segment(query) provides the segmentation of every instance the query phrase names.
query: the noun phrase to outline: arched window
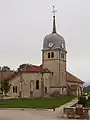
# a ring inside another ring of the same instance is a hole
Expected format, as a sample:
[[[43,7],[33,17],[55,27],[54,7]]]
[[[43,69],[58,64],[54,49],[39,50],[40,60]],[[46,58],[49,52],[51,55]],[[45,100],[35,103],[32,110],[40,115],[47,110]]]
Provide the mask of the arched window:
[[[50,58],[50,51],[48,54],[48,58]]]
[[[54,58],[54,52],[51,52],[51,57]]]
[[[36,80],[36,89],[39,89],[39,80]]]

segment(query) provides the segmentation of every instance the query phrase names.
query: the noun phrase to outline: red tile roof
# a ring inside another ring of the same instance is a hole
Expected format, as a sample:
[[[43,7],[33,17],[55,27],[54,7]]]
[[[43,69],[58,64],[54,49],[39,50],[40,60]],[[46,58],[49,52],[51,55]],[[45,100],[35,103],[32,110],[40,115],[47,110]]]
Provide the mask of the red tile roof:
[[[38,66],[37,66],[34,65],[29,67],[25,70],[21,72],[24,73],[33,73],[31,72],[36,73],[40,73],[38,72],[42,73],[40,72],[49,73],[50,73],[50,70],[46,69],[48,68],[45,69],[44,70],[42,65]],[[6,78],[4,79],[11,80],[17,76],[20,75],[20,72],[0,72],[0,82],[3,76],[3,79]],[[83,81],[82,81],[73,75],[71,73],[67,72],[67,80],[68,82],[72,82],[83,83]]]
[[[28,67],[25,71],[24,69],[24,72],[39,72],[43,70],[44,69],[40,66],[32,66]]]
[[[50,73],[50,70],[46,69],[48,68],[43,69],[42,65],[38,66],[34,66],[36,65],[32,66],[31,66],[26,69],[27,70],[22,71],[22,73],[33,73],[31,72],[36,73],[40,73],[38,72],[42,73],[40,72],[46,73]],[[11,80],[17,76],[20,75],[20,72],[15,72],[11,75],[13,76],[8,77],[8,80]]]
[[[38,66],[31,66],[29,67],[25,70],[22,72],[49,72],[50,74],[50,71],[46,68],[47,69],[43,69],[42,65]]]

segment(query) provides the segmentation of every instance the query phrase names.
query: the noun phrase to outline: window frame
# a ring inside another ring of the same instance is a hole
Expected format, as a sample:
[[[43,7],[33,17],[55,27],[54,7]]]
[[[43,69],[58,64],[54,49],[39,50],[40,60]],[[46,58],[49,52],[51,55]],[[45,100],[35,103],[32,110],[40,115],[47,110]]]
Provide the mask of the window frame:
[[[17,93],[17,86],[13,86],[13,93]]]
[[[54,73],[54,72],[51,72],[53,77]]]
[[[45,93],[47,93],[47,87],[45,87]]]
[[[54,58],[54,52],[51,52],[51,58]]]
[[[64,53],[61,53],[61,58],[64,59]]]
[[[39,80],[36,80],[36,90],[39,90]]]
[[[48,58],[50,58],[50,52],[48,52]]]

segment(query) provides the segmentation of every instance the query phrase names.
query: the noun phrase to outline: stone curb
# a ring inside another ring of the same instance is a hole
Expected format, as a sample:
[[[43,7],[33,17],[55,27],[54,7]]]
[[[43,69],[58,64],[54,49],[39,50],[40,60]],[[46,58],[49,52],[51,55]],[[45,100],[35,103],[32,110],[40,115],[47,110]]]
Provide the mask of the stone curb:
[[[26,108],[0,108],[0,110],[24,110],[22,111],[26,110],[37,111],[48,111],[53,109],[38,109]]]

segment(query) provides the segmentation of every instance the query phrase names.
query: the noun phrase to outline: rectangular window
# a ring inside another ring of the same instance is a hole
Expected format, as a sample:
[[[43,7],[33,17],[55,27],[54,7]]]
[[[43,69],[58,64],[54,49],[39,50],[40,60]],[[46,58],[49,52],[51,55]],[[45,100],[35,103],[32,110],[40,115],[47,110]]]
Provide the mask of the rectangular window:
[[[17,93],[17,86],[15,86],[15,93]]]
[[[50,58],[50,51],[48,54],[48,58]]]
[[[17,86],[13,86],[13,93],[17,93]]]
[[[64,54],[62,53],[61,53],[61,58],[65,59],[64,58]]]
[[[14,85],[13,87],[13,94],[15,92]]]
[[[36,80],[36,89],[39,89],[39,80]]]
[[[51,52],[51,57],[54,58],[54,52]]]
[[[47,87],[45,87],[45,93],[47,93]]]
[[[53,71],[52,73],[52,77],[54,75]]]

